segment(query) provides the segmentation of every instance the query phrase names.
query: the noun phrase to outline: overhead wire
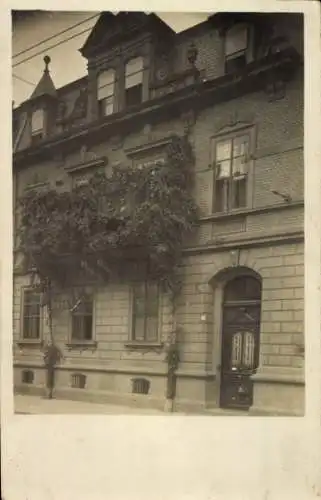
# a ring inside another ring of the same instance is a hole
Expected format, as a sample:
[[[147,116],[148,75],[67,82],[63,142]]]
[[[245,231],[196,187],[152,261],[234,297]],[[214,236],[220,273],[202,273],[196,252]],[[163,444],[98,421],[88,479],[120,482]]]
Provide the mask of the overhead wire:
[[[22,77],[20,77],[20,76],[13,73],[12,77],[20,81],[35,87],[37,85],[34,83],[29,81]]]
[[[15,58],[19,57],[19,56],[28,52],[33,49],[38,47],[59,36],[66,33],[79,26],[86,23],[95,18],[98,18],[100,14],[96,14],[94,15],[89,17],[77,23],[72,25],[65,29],[56,33],[55,34],[40,41],[13,55],[12,57]]]
[[[62,40],[36,53],[12,65],[12,67],[16,67],[44,53],[69,41],[83,34],[92,30],[92,27],[90,27],[69,37]]]

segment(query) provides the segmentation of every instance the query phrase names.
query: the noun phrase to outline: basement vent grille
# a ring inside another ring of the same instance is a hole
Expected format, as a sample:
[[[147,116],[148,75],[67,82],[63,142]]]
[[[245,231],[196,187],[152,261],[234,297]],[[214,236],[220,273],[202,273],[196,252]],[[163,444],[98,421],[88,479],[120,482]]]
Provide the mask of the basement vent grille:
[[[77,388],[84,389],[86,385],[86,376],[83,374],[79,373],[75,373],[71,375],[71,385],[73,388]]]
[[[22,383],[27,384],[33,384],[34,380],[34,372],[31,370],[23,370],[22,373]]]
[[[148,394],[150,389],[150,381],[146,379],[142,378],[133,378],[132,381],[132,393],[137,394]]]

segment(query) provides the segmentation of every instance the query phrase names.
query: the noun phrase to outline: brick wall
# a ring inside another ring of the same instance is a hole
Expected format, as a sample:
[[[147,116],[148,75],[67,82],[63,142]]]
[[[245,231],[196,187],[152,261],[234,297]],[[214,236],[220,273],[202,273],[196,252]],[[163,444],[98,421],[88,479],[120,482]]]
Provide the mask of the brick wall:
[[[264,366],[285,367],[297,369],[303,368],[304,322],[303,314],[304,300],[304,251],[303,244],[286,244],[242,250],[240,254],[240,264],[257,271],[262,278],[261,357],[260,364]],[[187,257],[182,268],[182,274],[184,282],[183,292],[178,313],[179,322],[182,327],[181,343],[182,355],[182,368],[192,366],[199,369],[205,367],[210,370],[216,370],[216,365],[220,364],[219,343],[217,338],[221,335],[219,315],[214,314],[215,308],[215,289],[218,285],[215,281],[215,275],[223,269],[233,266],[233,260],[231,252],[226,251]]]
[[[302,373],[304,357],[303,310],[304,275],[303,243],[279,243],[271,241],[270,245],[260,246],[253,240],[266,235],[271,238],[275,235],[286,237],[292,231],[303,231],[303,207],[295,204],[303,199],[304,172],[303,155],[303,79],[300,75],[288,85],[284,100],[269,102],[264,92],[259,92],[210,107],[198,114],[189,136],[195,150],[195,198],[207,220],[203,220],[195,237],[187,243],[192,246],[212,244],[214,249],[205,253],[186,254],[181,267],[183,290],[178,304],[177,321],[181,327],[180,337],[181,361],[179,371],[182,377],[189,373],[195,373],[195,378],[184,379],[178,388],[178,397],[187,398],[190,390],[198,398],[213,398],[213,387],[206,389],[199,377],[206,370],[215,373],[220,361],[220,345],[221,325],[216,290],[218,286],[214,278],[221,270],[235,265],[233,254],[222,246],[233,241],[234,248],[241,247],[239,264],[256,270],[263,279],[260,365],[273,368],[277,373],[284,369]],[[155,372],[166,373],[165,352],[155,350],[134,350],[123,346],[130,339],[130,300],[128,283],[114,283],[95,291],[95,338],[98,343],[97,348],[68,350],[66,346],[69,332],[69,315],[67,311],[58,313],[54,320],[55,335],[65,354],[65,366],[89,369],[103,367],[110,370],[150,370],[156,377],[153,383],[156,391],[163,396],[164,380],[157,379]],[[235,216],[219,218],[212,217],[213,174],[211,150],[212,138],[219,132],[230,131],[245,123],[255,128],[256,142],[254,166],[252,211]],[[129,163],[124,150],[163,138],[173,133],[183,134],[183,122],[177,119],[148,127],[122,138],[106,138],[106,142],[94,146],[92,150],[97,156],[104,155],[108,157],[107,172],[116,163]],[[74,163],[79,159],[81,144],[64,159],[57,158],[16,173],[17,184],[16,193],[20,196],[35,172],[49,180],[53,186],[58,179],[70,186],[70,179],[63,166]],[[21,324],[21,287],[28,285],[28,278],[16,275],[14,279],[14,309],[13,314],[14,356],[16,362],[42,364],[42,355],[37,347],[18,346]],[[220,51],[212,49],[222,42],[215,31],[198,35],[195,42],[199,50],[198,63],[200,70],[205,68],[208,79],[221,75]],[[94,390],[130,390],[130,375],[106,375],[91,374],[88,379],[88,387]],[[171,312],[168,299],[165,295],[162,299],[161,340],[165,340],[171,330]],[[275,189],[290,194],[293,204],[285,204],[270,191]],[[179,41],[181,49],[180,68],[185,64],[183,55],[190,41],[183,38]],[[65,388],[69,383],[69,372],[65,371],[59,375],[58,383]],[[248,248],[242,247],[241,240],[248,236]],[[278,210],[268,210],[272,205],[279,205]],[[75,90],[70,93],[70,100],[75,99]],[[44,335],[48,333],[44,318]]]

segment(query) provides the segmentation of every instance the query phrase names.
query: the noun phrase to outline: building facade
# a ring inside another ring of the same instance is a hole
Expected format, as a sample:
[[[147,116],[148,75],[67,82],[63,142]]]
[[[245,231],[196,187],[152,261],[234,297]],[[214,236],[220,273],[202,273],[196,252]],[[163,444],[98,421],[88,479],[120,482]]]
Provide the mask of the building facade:
[[[174,409],[189,412],[242,409],[250,413],[295,415],[304,413],[304,232],[303,91],[303,18],[295,14],[214,14],[205,22],[177,34],[153,14],[104,12],[80,52],[88,60],[88,75],[56,90],[49,72],[50,59],[46,56],[44,73],[30,99],[13,110],[14,228],[19,226],[17,200],[27,190],[50,185],[59,190],[84,182],[99,167],[107,172],[118,164],[136,164],[138,168],[148,168],[161,158],[172,134],[188,137],[195,155],[193,194],[200,210],[200,222],[196,232],[185,244],[180,272],[182,283],[175,319],[180,328]],[[168,375],[165,346],[172,327],[173,317],[166,294],[160,294],[142,278],[139,286],[126,279],[100,286],[88,286],[88,303],[74,312],[62,307],[54,316],[55,339],[63,351],[64,359],[57,369],[56,394],[60,397],[164,408]],[[42,394],[46,376],[40,344],[49,332],[40,296],[30,289],[30,275],[23,270],[18,245],[14,250],[14,297],[13,326],[15,391]]]

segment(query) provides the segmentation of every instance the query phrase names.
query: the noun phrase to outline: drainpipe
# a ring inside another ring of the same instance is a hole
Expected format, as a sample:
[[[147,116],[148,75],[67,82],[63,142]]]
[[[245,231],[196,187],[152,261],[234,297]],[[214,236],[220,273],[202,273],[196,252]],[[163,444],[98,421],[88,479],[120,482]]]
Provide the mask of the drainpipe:
[[[176,311],[176,294],[177,293],[173,292],[172,301],[173,310],[172,308],[173,327],[172,332],[170,336],[169,343],[167,349],[167,377],[166,398],[164,408],[164,412],[170,413],[174,411],[174,403],[176,395],[176,384],[177,380],[176,371],[178,367],[179,359],[179,352],[177,334]]]

